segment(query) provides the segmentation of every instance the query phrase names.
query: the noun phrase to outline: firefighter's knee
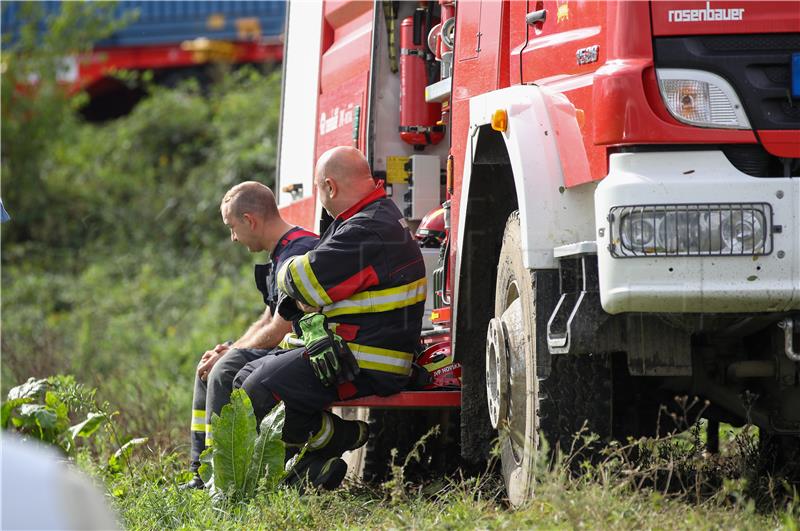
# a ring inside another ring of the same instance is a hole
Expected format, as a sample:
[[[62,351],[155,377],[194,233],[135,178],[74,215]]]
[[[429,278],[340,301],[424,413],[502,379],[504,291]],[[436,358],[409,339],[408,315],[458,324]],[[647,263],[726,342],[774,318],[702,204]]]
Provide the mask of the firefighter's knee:
[[[237,389],[242,388],[245,380],[250,373],[244,370],[240,370],[235,376],[233,380],[233,389]]]
[[[238,372],[242,369],[244,363],[240,356],[235,355],[237,351],[231,350],[212,367],[208,378],[210,383],[230,386]]]

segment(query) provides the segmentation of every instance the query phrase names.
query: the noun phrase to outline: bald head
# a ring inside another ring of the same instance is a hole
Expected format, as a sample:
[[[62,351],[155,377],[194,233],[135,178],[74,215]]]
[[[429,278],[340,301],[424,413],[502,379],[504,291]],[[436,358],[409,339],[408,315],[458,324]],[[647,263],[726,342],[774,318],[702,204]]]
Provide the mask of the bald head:
[[[222,205],[223,209],[227,204],[227,211],[240,220],[246,213],[255,215],[266,221],[271,221],[279,216],[276,201],[273,192],[266,186],[258,182],[252,181],[247,181],[234,186],[223,196]]]
[[[318,197],[323,206],[334,218],[375,189],[375,184],[368,161],[360,151],[354,148],[346,146],[340,146],[328,150],[318,159],[315,171],[315,184],[317,188]]]
[[[318,176],[332,179],[339,183],[356,184],[360,182],[366,182],[372,179],[371,170],[367,161],[363,154],[358,150],[354,148],[345,146],[338,146],[327,151],[318,159],[316,171]]]

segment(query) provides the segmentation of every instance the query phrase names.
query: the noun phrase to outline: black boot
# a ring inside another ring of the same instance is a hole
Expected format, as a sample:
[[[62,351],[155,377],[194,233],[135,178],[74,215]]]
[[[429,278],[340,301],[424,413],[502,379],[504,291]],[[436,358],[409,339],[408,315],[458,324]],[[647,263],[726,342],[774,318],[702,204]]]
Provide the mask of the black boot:
[[[369,426],[366,422],[354,420],[345,420],[331,413],[325,413],[333,422],[333,433],[329,441],[324,447],[320,448],[317,452],[328,457],[340,457],[344,452],[354,450],[361,447],[368,441],[369,435]]]
[[[341,484],[347,472],[347,465],[343,460],[337,457],[326,457],[315,452],[304,455],[290,470],[283,482],[284,485],[298,487],[301,495],[308,486],[326,490],[333,490]]]
[[[205,485],[203,481],[200,477],[199,474],[195,473],[195,476],[189,481],[179,486],[179,490],[198,489],[204,489]]]

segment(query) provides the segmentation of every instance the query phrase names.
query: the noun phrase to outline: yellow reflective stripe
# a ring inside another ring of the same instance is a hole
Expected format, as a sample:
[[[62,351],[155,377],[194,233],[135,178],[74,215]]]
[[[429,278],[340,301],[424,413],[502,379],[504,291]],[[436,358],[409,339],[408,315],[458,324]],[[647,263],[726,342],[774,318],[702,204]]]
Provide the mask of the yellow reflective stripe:
[[[329,317],[333,317],[341,315],[384,312],[409,306],[424,301],[427,294],[426,278],[422,278],[411,283],[400,286],[379,290],[366,291],[355,294],[349,298],[324,307],[322,312]]]
[[[333,421],[327,413],[323,412],[322,415],[322,420],[320,428],[318,432],[308,440],[309,449],[317,450],[327,445],[333,435]]]
[[[305,272],[313,288],[321,301],[321,303],[315,299],[319,306],[323,306],[326,304],[331,304],[332,301],[319,282],[311,267],[308,255],[306,254],[298,258],[298,261],[302,263],[304,272]]]
[[[413,353],[393,350],[351,343],[347,343],[351,351],[357,360],[359,367],[363,368],[396,374],[407,375],[410,373],[413,357]]]
[[[286,272],[289,265],[295,257],[293,256],[288,259],[280,268],[277,273],[276,280],[279,289],[283,292],[288,294],[288,289],[286,283]]]
[[[192,414],[191,431],[206,432],[206,414],[205,410],[199,410],[193,409]]]
[[[318,306],[324,306],[330,300],[322,289],[313,273],[306,257],[302,256],[290,262],[289,267],[294,285],[300,293],[306,303]]]

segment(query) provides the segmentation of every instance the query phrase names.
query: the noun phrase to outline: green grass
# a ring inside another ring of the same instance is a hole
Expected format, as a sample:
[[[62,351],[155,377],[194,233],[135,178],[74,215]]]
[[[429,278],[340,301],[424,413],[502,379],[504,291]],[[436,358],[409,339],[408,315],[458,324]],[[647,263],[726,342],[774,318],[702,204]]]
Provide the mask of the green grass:
[[[300,496],[291,488],[261,493],[247,503],[213,505],[207,491],[179,491],[176,486],[187,477],[178,454],[143,453],[128,474],[108,479],[107,484],[126,529],[502,529],[776,529],[797,530],[800,519],[800,501],[796,488],[774,481],[772,493],[735,475],[734,467],[744,474],[748,469],[734,445],[742,445],[750,435],[733,439],[727,454],[712,458],[684,450],[692,434],[655,442],[657,460],[639,459],[635,462],[623,459],[624,448],[612,448],[598,465],[584,464],[580,475],[570,474],[565,459],[554,467],[543,460],[537,473],[538,481],[534,497],[520,508],[510,508],[504,497],[501,481],[493,472],[465,478],[458,475],[415,482],[398,481],[400,469],[395,469],[395,480],[373,487],[350,481],[336,492],[313,492]],[[659,473],[671,468],[674,482],[667,487]],[[730,458],[740,462],[717,466]],[[698,476],[696,471],[705,468],[709,474]],[[693,460],[704,458],[705,465]],[[723,470],[729,477],[719,475]]]
[[[386,489],[369,489],[352,483],[335,492],[307,494],[301,498],[291,489],[257,495],[250,503],[233,506],[214,507],[205,491],[184,492],[148,479],[145,473],[124,481],[129,490],[117,498],[115,504],[121,515],[126,528],[135,529],[396,529],[530,529],[534,528],[645,529],[797,529],[790,523],[800,517],[799,513],[758,514],[751,505],[707,503],[695,505],[664,497],[651,491],[635,491],[609,488],[595,483],[568,485],[558,481],[543,481],[533,499],[521,508],[511,509],[504,503],[500,486],[495,481],[486,481],[481,484],[467,480],[454,480],[437,487],[417,487],[402,499],[392,499]]]

